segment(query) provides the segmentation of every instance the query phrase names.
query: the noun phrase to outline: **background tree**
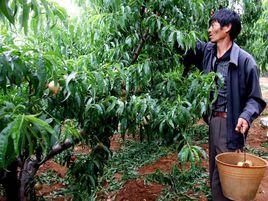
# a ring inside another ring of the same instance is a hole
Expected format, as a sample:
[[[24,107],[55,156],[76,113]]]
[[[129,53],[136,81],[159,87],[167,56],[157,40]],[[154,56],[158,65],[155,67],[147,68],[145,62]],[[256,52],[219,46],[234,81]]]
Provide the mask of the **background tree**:
[[[260,2],[262,3],[261,11],[258,12],[259,17],[254,21],[255,23],[250,26],[248,26],[252,28],[248,28],[251,34],[251,35],[246,42],[245,48],[250,52],[252,52],[256,60],[260,67],[262,73],[266,75],[267,69],[268,48],[268,44],[267,40],[268,36],[267,32],[268,30],[268,25],[267,21],[268,17],[268,1],[266,0]]]

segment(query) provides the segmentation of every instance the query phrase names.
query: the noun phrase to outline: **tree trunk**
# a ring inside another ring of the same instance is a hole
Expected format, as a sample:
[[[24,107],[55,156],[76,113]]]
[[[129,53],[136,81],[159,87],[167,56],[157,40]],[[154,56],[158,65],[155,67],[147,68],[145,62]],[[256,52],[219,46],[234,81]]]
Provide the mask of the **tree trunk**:
[[[42,159],[42,162],[40,157],[33,156],[28,158],[24,161],[22,161],[18,158],[17,160],[7,167],[7,170],[0,172],[0,183],[2,183],[6,193],[7,201],[24,201],[31,200],[31,201],[35,200],[35,193],[33,187],[34,181],[34,177],[40,166],[52,158],[56,155],[69,148],[74,144],[68,139],[64,141],[66,142],[60,144],[56,146],[49,152],[47,156]],[[74,141],[78,143],[78,140]]]
[[[7,201],[18,201],[19,197],[18,195],[19,183],[17,179],[17,163],[15,162],[11,164],[4,173],[3,179],[1,179],[1,183],[2,183],[5,190],[6,194]]]
[[[30,182],[34,179],[34,175],[35,175],[38,169],[38,164],[37,160],[33,160],[29,158],[28,158],[23,165],[23,167],[21,171],[19,173],[19,179],[20,183],[19,192],[19,201],[25,201],[30,200],[27,198],[31,197],[31,191]]]

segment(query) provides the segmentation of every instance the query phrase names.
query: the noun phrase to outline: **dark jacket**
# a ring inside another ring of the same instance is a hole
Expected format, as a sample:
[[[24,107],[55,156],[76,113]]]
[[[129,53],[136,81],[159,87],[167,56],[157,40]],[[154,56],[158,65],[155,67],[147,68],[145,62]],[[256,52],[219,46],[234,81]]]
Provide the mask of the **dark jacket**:
[[[255,118],[259,116],[266,106],[265,102],[262,98],[259,82],[258,69],[255,61],[252,56],[242,49],[235,43],[233,43],[230,56],[230,63],[228,72],[227,91],[227,147],[230,149],[238,149],[244,147],[243,136],[235,131],[239,116],[244,119],[245,119],[250,125]],[[196,51],[190,51],[185,57],[184,61],[186,68],[190,67],[190,64],[194,64],[201,70],[206,73],[212,72],[212,61],[216,51],[215,44],[211,43],[198,42],[196,46]]]

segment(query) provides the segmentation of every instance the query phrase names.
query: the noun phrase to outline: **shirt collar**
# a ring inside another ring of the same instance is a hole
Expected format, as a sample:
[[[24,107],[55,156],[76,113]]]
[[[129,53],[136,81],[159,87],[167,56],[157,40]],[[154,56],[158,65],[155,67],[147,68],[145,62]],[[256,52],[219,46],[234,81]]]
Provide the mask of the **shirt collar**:
[[[235,64],[233,65],[237,67],[238,65],[238,59],[240,47],[234,42],[233,43],[233,44],[230,56],[230,63]]]
[[[238,65],[238,59],[240,47],[239,47],[234,41],[231,49],[230,58],[230,63],[232,63],[236,68]],[[216,44],[214,44],[208,47],[210,48],[207,48],[213,51],[213,54],[216,50]]]
[[[230,56],[232,48],[232,46],[224,53],[225,54],[221,56],[223,57],[217,58],[216,50],[214,50],[214,55],[216,58],[216,59],[218,62],[223,61],[230,61]]]

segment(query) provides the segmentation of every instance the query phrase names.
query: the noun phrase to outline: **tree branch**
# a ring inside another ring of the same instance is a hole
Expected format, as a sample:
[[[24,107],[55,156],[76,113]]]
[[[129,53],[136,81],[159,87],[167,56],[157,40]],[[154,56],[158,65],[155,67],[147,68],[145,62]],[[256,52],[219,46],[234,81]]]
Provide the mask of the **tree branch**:
[[[135,52],[131,62],[130,65],[132,65],[137,59],[141,51],[146,40],[148,35],[149,29],[147,29],[143,35],[140,40],[140,42]]]
[[[143,35],[141,34],[140,42],[133,56],[132,60],[130,64],[131,66],[136,61],[139,55],[146,40],[149,30],[149,28],[147,28],[147,29]],[[148,0],[144,0],[143,4],[140,10],[141,19],[140,26],[140,31],[142,31],[141,25],[143,20],[145,16],[146,11],[147,13],[146,5],[146,1]]]
[[[65,142],[61,144],[59,144],[53,147],[52,149],[44,159],[38,163],[38,167],[39,166],[43,164],[47,161],[52,158],[56,155],[60,153],[69,148],[75,144],[73,141],[73,143],[69,140],[65,140]]]

